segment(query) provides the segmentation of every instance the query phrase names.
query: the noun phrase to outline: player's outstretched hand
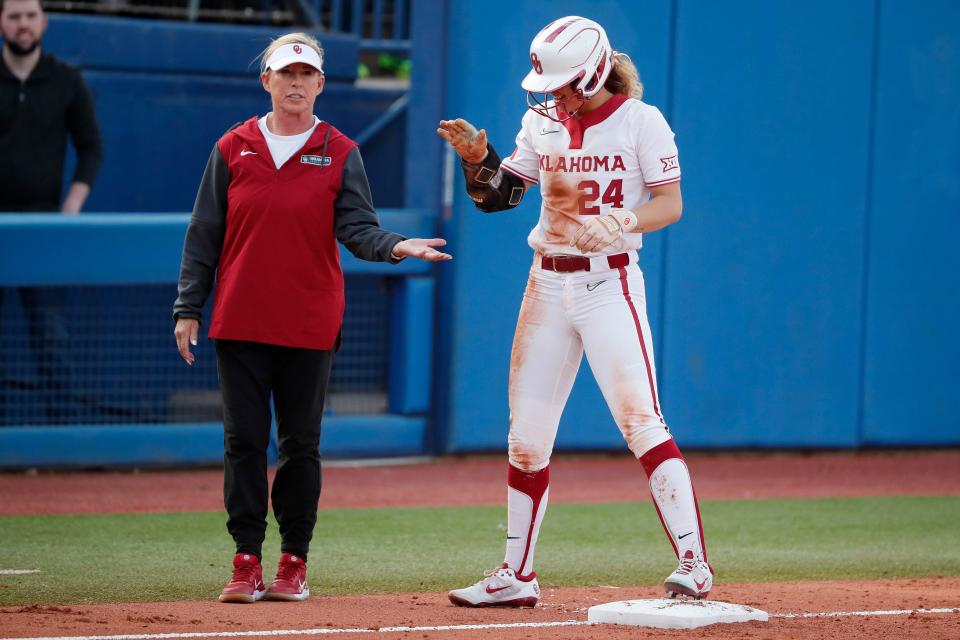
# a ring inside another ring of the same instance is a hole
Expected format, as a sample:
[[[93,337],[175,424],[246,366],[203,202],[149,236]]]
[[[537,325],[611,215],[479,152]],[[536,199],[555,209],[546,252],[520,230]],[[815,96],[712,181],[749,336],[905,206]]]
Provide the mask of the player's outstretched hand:
[[[418,238],[412,238],[400,242],[394,246],[392,252],[397,258],[410,257],[421,259],[427,261],[442,261],[451,260],[452,256],[448,254],[437,250],[433,247],[441,247],[446,245],[446,240],[439,238],[426,239]]]
[[[602,250],[617,240],[622,234],[620,223],[611,215],[593,217],[586,223],[582,225],[571,240],[570,245],[575,246],[583,252],[588,253]]]
[[[176,323],[174,332],[179,353],[188,365],[194,365],[195,357],[190,348],[191,345],[196,346],[199,332],[199,321],[191,318],[179,318]]]
[[[464,161],[471,164],[478,164],[483,161],[487,154],[487,139],[485,129],[478,130],[471,123],[461,118],[454,120],[441,120],[437,133],[447,141]]]

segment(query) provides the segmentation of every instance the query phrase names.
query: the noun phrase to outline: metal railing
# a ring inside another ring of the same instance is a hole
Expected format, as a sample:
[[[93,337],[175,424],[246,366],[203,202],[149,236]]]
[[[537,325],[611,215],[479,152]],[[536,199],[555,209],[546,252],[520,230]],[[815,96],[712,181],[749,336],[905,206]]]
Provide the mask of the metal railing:
[[[307,6],[315,16],[316,24],[334,32],[347,33],[358,36],[361,40],[361,49],[409,49],[409,37],[410,5],[408,0],[299,0],[302,6]]]
[[[410,27],[410,0],[260,0],[254,3],[237,0],[110,0],[47,0],[44,5],[48,11],[196,21],[284,25],[302,25],[328,32],[350,34],[359,37],[363,50],[409,51]]]

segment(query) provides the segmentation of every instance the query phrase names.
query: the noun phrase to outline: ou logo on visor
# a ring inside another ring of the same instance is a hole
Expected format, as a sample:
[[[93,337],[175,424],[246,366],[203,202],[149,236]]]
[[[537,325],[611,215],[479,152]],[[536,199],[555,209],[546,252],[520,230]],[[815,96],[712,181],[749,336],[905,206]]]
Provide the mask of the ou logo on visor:
[[[530,57],[531,63],[534,69],[538,74],[542,74],[542,64],[535,52],[531,52]]]
[[[300,45],[296,44],[293,46],[293,50],[296,54],[300,54],[302,53],[302,49]]]

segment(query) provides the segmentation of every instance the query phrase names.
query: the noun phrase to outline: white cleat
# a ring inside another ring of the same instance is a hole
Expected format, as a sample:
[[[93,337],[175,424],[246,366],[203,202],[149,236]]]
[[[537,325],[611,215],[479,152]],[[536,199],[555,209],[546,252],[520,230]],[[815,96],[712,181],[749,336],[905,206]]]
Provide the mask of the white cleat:
[[[678,595],[685,595],[698,600],[705,598],[712,589],[713,577],[712,568],[703,560],[695,555],[693,551],[688,549],[680,560],[679,567],[664,581],[664,587],[668,595],[672,598]]]
[[[540,595],[540,589],[534,572],[528,579],[519,579],[514,571],[505,564],[498,568],[485,572],[485,578],[470,587],[450,591],[448,595],[451,602],[457,606],[474,607],[534,607],[538,602]]]

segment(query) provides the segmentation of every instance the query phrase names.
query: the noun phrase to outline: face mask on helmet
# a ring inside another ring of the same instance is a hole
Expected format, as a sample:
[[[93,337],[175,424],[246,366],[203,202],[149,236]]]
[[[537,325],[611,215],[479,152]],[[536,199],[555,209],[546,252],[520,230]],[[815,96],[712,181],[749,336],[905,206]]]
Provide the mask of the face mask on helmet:
[[[569,16],[550,23],[533,38],[530,49],[531,70],[521,84],[527,91],[528,108],[552,120],[561,122],[575,116],[584,103],[598,93],[609,76],[612,66],[610,45],[604,29],[594,21],[576,16]],[[565,108],[569,99],[565,99],[563,105],[558,105],[549,95],[569,86],[579,103],[575,109]]]

